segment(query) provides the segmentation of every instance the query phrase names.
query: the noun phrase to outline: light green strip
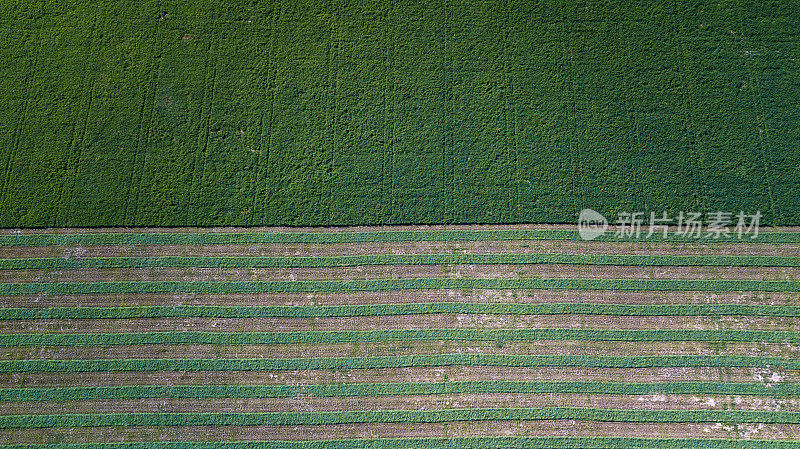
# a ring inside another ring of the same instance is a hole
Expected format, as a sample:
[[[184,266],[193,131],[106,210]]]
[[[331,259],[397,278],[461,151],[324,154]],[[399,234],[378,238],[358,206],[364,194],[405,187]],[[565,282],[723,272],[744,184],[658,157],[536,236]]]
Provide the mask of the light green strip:
[[[598,394],[621,395],[683,394],[776,396],[800,396],[800,385],[780,383],[768,387],[761,383],[686,382],[662,383],[578,382],[490,381],[462,381],[458,382],[418,382],[331,384],[319,385],[185,385],[175,386],[145,385],[102,387],[46,388],[12,388],[0,389],[0,401],[5,402],[117,400],[155,398],[203,399],[210,398],[268,398],[325,397],[467,394]]]
[[[200,317],[205,318],[255,318],[278,317],[304,318],[309,317],[339,317],[388,316],[422,314],[485,314],[508,315],[589,315],[626,316],[749,316],[800,317],[800,306],[786,306],[731,304],[656,304],[640,305],[584,303],[479,303],[437,302],[431,303],[371,304],[324,306],[173,306],[96,307],[16,308],[0,308],[0,320],[75,319],[132,319],[173,317],[178,318]]]
[[[726,266],[749,267],[800,267],[800,257],[768,256],[692,255],[643,255],[561,254],[419,254],[411,255],[377,254],[373,255],[312,257],[206,257],[194,256],[180,257],[176,256],[158,257],[109,257],[76,259],[54,258],[26,258],[0,259],[0,270],[35,269],[126,268],[180,267],[223,268],[312,268],[370,266],[486,264],[555,264],[633,266]]]
[[[684,367],[755,367],[777,369],[800,370],[800,359],[776,357],[722,356],[685,355],[611,357],[607,356],[563,355],[510,355],[488,354],[437,354],[429,355],[355,357],[338,357],[257,359],[100,359],[78,360],[22,360],[0,361],[0,373],[39,372],[141,372],[168,371],[249,371],[381,369],[413,367],[469,366],[625,368]]]
[[[455,289],[495,289],[592,290],[657,291],[709,291],[722,292],[733,291],[800,292],[800,281],[718,280],[663,279],[525,279],[491,278],[486,279],[470,278],[408,278],[404,279],[380,279],[341,281],[330,280],[310,281],[251,281],[229,282],[171,281],[149,281],[74,283],[0,283],[0,295],[71,294],[126,294],[149,293],[294,293],[377,291]]]
[[[341,331],[255,332],[203,332],[195,331],[85,334],[12,334],[0,335],[0,347],[63,346],[98,346],[176,344],[235,345],[325,344],[361,342],[413,341],[534,341],[538,340],[561,341],[624,341],[631,342],[654,341],[694,341],[800,343],[800,332],[731,330],[662,329],[653,330],[584,329],[392,329],[390,330]]]
[[[27,415],[10,415],[0,416],[0,429],[26,428],[136,426],[160,427],[169,426],[268,426],[327,425],[361,423],[432,423],[466,421],[547,420],[569,420],[640,423],[672,423],[676,422],[693,423],[709,422],[742,423],[800,424],[800,412],[721,410],[634,410],[563,407],[541,408],[510,408],[419,410],[402,410],[310,412],[232,413],[129,413],[95,414]]]

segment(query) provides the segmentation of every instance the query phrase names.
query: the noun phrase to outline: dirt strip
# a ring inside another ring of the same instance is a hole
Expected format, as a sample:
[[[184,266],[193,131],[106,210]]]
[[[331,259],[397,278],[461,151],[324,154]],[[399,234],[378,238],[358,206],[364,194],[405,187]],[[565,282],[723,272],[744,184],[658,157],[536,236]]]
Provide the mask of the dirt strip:
[[[378,369],[344,370],[233,371],[153,372],[35,373],[0,373],[0,388],[31,388],[154,385],[304,385],[335,383],[438,382],[457,381],[512,380],[517,381],[598,381],[621,382],[758,382],[771,385],[782,382],[800,382],[800,371],[769,368],[745,367],[717,368],[601,368],[579,367],[525,367],[454,366],[450,367],[417,367]]]
[[[624,242],[569,241],[549,240],[507,240],[509,241],[389,242],[338,243],[319,244],[305,243],[225,244],[190,245],[81,245],[17,246],[3,247],[0,251],[0,258],[69,258],[104,257],[227,256],[246,256],[250,257],[269,256],[299,257],[350,256],[373,254],[487,254],[510,253],[530,254],[543,253],[566,254],[614,254],[711,255],[768,256],[800,256],[800,244],[734,243],[668,242],[662,243],[642,241]]]
[[[253,441],[388,438],[436,438],[521,436],[536,437],[556,436],[567,437],[627,437],[650,438],[791,439],[800,433],[800,425],[774,424],[675,423],[621,423],[562,420],[558,421],[469,421],[448,423],[396,424],[357,424],[279,427],[275,426],[179,427],[115,427],[0,430],[0,444],[38,444],[58,441],[63,444],[74,443],[97,443],[167,441]]]
[[[205,345],[191,344],[181,345],[99,346],[77,347],[16,347],[2,348],[3,360],[55,360],[88,359],[165,358],[197,358],[214,359],[345,357],[398,356],[425,355],[446,353],[463,354],[540,355],[643,356],[674,355],[713,355],[779,357],[800,357],[800,346],[783,343],[742,342],[636,342],[597,341],[536,341],[443,341],[358,343],[262,345]]]
[[[733,395],[689,395],[656,393],[647,395],[571,394],[528,394],[522,393],[464,394],[331,397],[257,398],[215,398],[193,399],[171,398],[123,399],[107,399],[83,401],[45,402],[0,402],[0,415],[29,414],[100,413],[201,413],[205,412],[228,413],[302,412],[321,411],[399,410],[422,410],[480,408],[580,407],[633,410],[744,410],[779,411],[794,412],[800,410],[800,398],[780,398]]]
[[[26,283],[43,282],[92,282],[155,281],[174,280],[204,282],[254,281],[272,280],[277,281],[345,280],[378,279],[438,278],[518,279],[539,278],[626,279],[673,279],[794,280],[800,278],[800,267],[733,267],[673,266],[657,267],[539,264],[514,265],[491,264],[487,265],[419,265],[307,268],[167,268],[163,267],[104,269],[95,268],[39,270],[0,270],[0,282]]]
[[[406,330],[441,329],[550,329],[687,330],[746,330],[769,331],[800,331],[800,321],[796,317],[706,316],[626,316],[604,315],[507,315],[473,314],[413,314],[401,315],[349,317],[323,317],[207,318],[201,317],[185,318],[91,319],[0,320],[0,334],[40,333],[68,334],[75,333],[116,333],[192,331],[203,332],[270,332]]]
[[[45,308],[50,307],[99,307],[200,305],[213,306],[308,306],[442,302],[517,303],[587,303],[610,304],[707,304],[800,305],[800,293],[752,292],[640,291],[540,290],[493,290],[479,289],[461,290],[445,289],[443,290],[328,293],[267,293],[233,294],[177,293],[58,295],[40,294],[24,296],[0,296],[0,303],[5,307]]]

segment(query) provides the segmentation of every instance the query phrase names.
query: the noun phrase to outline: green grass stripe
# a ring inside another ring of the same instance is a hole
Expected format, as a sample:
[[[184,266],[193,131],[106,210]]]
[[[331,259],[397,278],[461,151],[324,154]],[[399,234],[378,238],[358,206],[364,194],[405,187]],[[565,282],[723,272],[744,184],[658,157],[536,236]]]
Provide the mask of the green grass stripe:
[[[490,381],[460,381],[456,382],[412,382],[303,385],[189,385],[171,386],[149,385],[94,387],[42,388],[10,388],[0,389],[0,402],[122,400],[127,399],[166,398],[194,399],[215,398],[274,398],[426,395],[463,394],[598,394],[621,395],[680,394],[776,396],[800,396],[800,384],[778,383],[768,387],[760,383],[684,382],[662,383],[581,382]]]
[[[368,266],[486,264],[555,264],[631,266],[727,266],[750,267],[800,267],[800,257],[768,256],[692,255],[638,255],[566,254],[419,254],[409,255],[387,254],[369,255],[309,257],[211,257],[189,256],[143,257],[107,257],[74,259],[56,258],[24,258],[0,259],[0,270],[31,269],[126,268],[181,267],[225,268],[312,268]]]
[[[794,317],[800,316],[800,306],[784,306],[737,304],[655,304],[641,305],[585,303],[482,303],[436,302],[432,303],[409,303],[320,306],[141,306],[119,307],[65,307],[43,308],[0,308],[0,320],[75,319],[133,319],[174,317],[179,318],[199,317],[204,318],[254,318],[277,317],[303,318],[312,317],[351,317],[429,314],[484,314],[507,315],[566,315],[645,316],[749,316]]]
[[[569,329],[547,328],[543,329],[403,329],[352,331],[239,332],[214,332],[192,331],[123,333],[62,334],[58,333],[12,334],[0,335],[0,347],[61,346],[106,346],[129,345],[181,344],[232,345],[328,344],[335,343],[404,341],[534,341],[538,340],[615,341],[639,342],[650,341],[687,341],[800,343],[800,332],[788,331],[668,329],[638,329],[632,330],[610,329]]]
[[[510,355],[488,354],[436,354],[426,355],[353,357],[337,357],[258,359],[106,359],[62,360],[10,360],[0,361],[0,373],[39,372],[122,372],[187,371],[252,371],[381,369],[411,367],[477,366],[516,367],[563,367],[618,368],[697,367],[723,368],[728,367],[752,367],[800,370],[800,359],[776,357],[682,355],[652,356],[624,356],[620,357],[577,355]]]
[[[0,428],[6,429],[21,428],[136,426],[275,426],[319,425],[362,423],[434,423],[463,421],[528,420],[569,420],[640,423],[709,422],[742,423],[800,424],[800,412],[774,411],[708,410],[634,410],[563,407],[541,408],[508,408],[417,410],[388,410],[312,412],[226,413],[128,413],[94,414],[26,415],[10,415],[0,416]]]
[[[496,289],[595,290],[644,291],[713,291],[718,292],[735,291],[800,292],[800,281],[719,280],[661,279],[519,279],[497,278],[482,279],[474,278],[408,278],[404,279],[382,279],[339,281],[331,280],[309,281],[243,281],[239,282],[163,281],[98,282],[90,283],[0,283],[0,295],[67,294],[126,294],[149,293],[287,293],[381,291],[453,289]]]
[[[797,449],[800,445],[799,440],[743,439],[728,439],[694,438],[690,439],[668,438],[660,439],[650,438],[594,437],[518,437],[413,438],[388,438],[332,440],[280,441],[193,442],[86,443],[66,444],[34,444],[14,445],[13,447],[23,449],[274,449],[430,449],[437,448],[460,449],[667,449]]]
[[[576,230],[532,230],[504,229],[500,230],[441,230],[419,231],[313,232],[216,233],[102,233],[62,234],[40,233],[4,235],[0,236],[0,246],[67,245],[143,245],[147,244],[160,245],[251,244],[282,243],[307,243],[316,244],[339,243],[366,243],[419,242],[538,240],[558,240],[583,241]],[[704,235],[700,238],[677,236],[671,233],[665,238],[660,233],[646,238],[646,232],[638,237],[616,237],[611,231],[593,241],[659,242],[746,243],[800,243],[800,233],[790,232],[765,232],[761,231],[755,239],[746,234],[740,239],[735,233],[727,237],[711,238]]]

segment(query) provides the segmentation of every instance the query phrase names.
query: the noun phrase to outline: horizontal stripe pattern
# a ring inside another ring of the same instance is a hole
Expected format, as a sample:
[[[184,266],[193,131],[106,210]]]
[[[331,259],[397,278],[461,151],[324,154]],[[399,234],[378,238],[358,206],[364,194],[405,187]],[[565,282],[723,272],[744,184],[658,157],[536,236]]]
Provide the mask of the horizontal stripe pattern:
[[[303,438],[290,432],[309,432],[324,440],[236,442],[237,447],[659,447],[791,447],[791,432],[800,425],[800,412],[785,411],[775,405],[800,398],[800,387],[792,381],[800,370],[800,360],[793,351],[800,346],[800,332],[787,323],[800,315],[800,282],[791,276],[800,258],[775,255],[780,245],[800,243],[798,232],[763,233],[756,239],[690,239],[654,237],[650,242],[708,244],[702,255],[560,253],[554,242],[581,240],[571,229],[468,230],[333,232],[10,234],[0,236],[0,246],[106,246],[95,258],[65,251],[65,257],[0,258],[0,269],[11,282],[0,283],[0,294],[25,307],[0,307],[5,334],[0,335],[0,372],[5,380],[0,397],[10,415],[0,416],[0,438],[23,434],[27,441],[47,441],[69,429],[113,428],[256,427],[283,429],[277,435]],[[392,438],[393,430],[404,424],[456,426],[484,422],[488,429],[522,421],[553,422],[619,423],[631,437],[646,425],[690,424],[695,427],[669,428],[661,439],[552,437],[494,434],[471,438]],[[365,254],[342,256],[322,247],[278,256],[204,255],[202,245],[286,244],[373,244]],[[498,241],[522,240],[532,253],[417,253],[413,245],[390,247],[410,253],[385,253],[380,243]],[[716,423],[742,430],[747,426],[778,426],[784,436],[756,441],[722,438]],[[502,265],[547,265],[565,278],[512,278],[512,271],[492,272]],[[615,291],[685,295],[680,303],[627,304]],[[369,275],[361,266],[418,266],[420,277],[388,278],[394,274]],[[438,277],[448,265],[488,266],[487,277]],[[398,407],[361,410],[397,398],[423,397],[437,408],[417,411],[401,401]],[[680,278],[647,278],[650,267],[707,267],[706,272],[683,271]],[[227,447],[227,441],[155,443],[150,436],[143,447]],[[683,395],[685,402],[623,408],[626,400],[657,401],[660,395]],[[194,256],[157,256],[157,245],[193,245]],[[536,295],[588,293],[586,302],[544,302]],[[241,372],[255,384],[216,384],[206,380]],[[651,317],[637,327],[615,328],[614,317]],[[70,434],[59,447],[127,447],[103,442],[87,446]],[[736,255],[713,254],[714,243],[747,246]],[[513,395],[551,395],[549,400],[514,406]],[[639,267],[631,279],[612,279],[613,267]],[[97,387],[86,381],[75,387],[63,380],[86,375],[104,379]],[[270,399],[270,408],[236,409],[236,400],[248,400],[257,408],[259,399]],[[590,406],[575,399],[579,395],[611,396],[611,407],[598,399]],[[319,275],[318,280],[294,280],[293,272],[279,269],[301,269]],[[620,382],[605,370],[636,373],[638,382]],[[349,397],[349,403],[330,401],[329,411],[307,410],[316,402]],[[124,245],[150,245],[147,257],[138,257]],[[216,305],[215,295],[238,295],[235,305]],[[699,402],[728,397],[727,403],[692,408],[695,395]],[[203,409],[201,401],[225,405],[225,414]],[[337,439],[348,425],[364,438]],[[141,269],[149,278],[127,281],[126,272]],[[591,369],[597,376],[571,379],[568,373]],[[363,323],[337,328],[349,318],[373,317]],[[735,397],[748,397],[749,409],[736,409]],[[602,350],[601,342],[621,342],[612,353]],[[535,250],[538,241],[550,240],[549,253]],[[748,294],[763,297],[758,304],[740,303]],[[263,269],[247,280],[235,280],[249,269]],[[714,279],[715,269],[730,277],[745,276],[749,279]],[[402,303],[379,299],[401,291]],[[466,405],[435,400],[457,395]],[[504,375],[469,376],[495,368]],[[81,306],[94,302],[93,295],[103,295],[102,306]],[[188,372],[195,376],[190,386],[179,383]],[[636,242],[607,235],[598,241]],[[159,411],[158,402],[172,399],[171,408]],[[759,256],[759,245],[772,245],[767,256]],[[701,372],[704,381],[676,372]],[[337,267],[348,268],[347,278],[338,278]],[[541,370],[535,377],[524,377],[523,370]],[[445,372],[460,373],[460,380],[448,380]],[[315,372],[335,382],[313,381]],[[520,293],[527,295],[525,304],[513,300]],[[424,379],[409,378],[410,373],[426,373]],[[80,401],[80,413],[67,407]],[[41,248],[38,255],[60,254]],[[555,316],[530,322],[531,316]],[[56,306],[63,297],[71,307]],[[357,378],[368,372],[371,382]],[[587,277],[580,269],[595,270]]]

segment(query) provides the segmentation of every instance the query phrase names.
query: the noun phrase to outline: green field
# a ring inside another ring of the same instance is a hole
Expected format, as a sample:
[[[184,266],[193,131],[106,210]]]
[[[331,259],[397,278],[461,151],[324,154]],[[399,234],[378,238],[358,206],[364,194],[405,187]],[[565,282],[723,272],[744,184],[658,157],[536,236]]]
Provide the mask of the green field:
[[[274,1],[176,2],[85,2],[8,0],[0,8],[0,226],[239,225],[332,225],[426,223],[574,223],[581,208],[590,207],[614,218],[619,211],[762,211],[767,224],[800,224],[800,105],[799,4],[792,1],[653,2],[601,1],[333,2]]]

